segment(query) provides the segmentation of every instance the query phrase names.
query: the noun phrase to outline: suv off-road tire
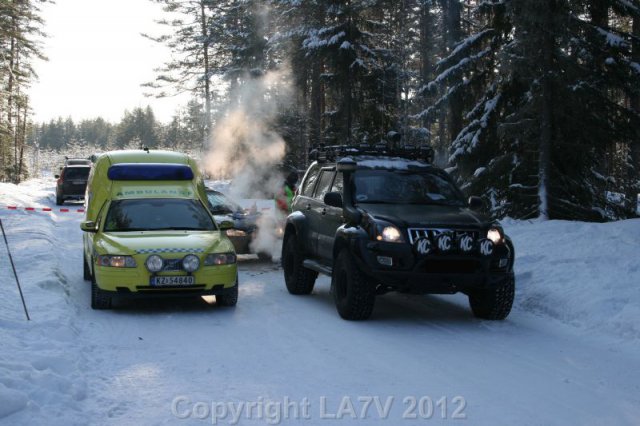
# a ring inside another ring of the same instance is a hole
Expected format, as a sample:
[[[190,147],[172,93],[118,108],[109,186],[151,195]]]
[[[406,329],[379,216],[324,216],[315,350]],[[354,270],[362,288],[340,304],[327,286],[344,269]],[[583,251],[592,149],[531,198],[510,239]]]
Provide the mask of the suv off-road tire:
[[[59,205],[63,205],[64,201],[62,197],[61,197],[56,194],[56,205],[61,206]]]
[[[91,282],[91,308],[95,310],[99,310],[110,309],[112,300],[110,295],[109,295],[98,287],[94,277],[92,275]]]
[[[513,304],[515,293],[515,281],[512,279],[503,285],[495,288],[475,290],[469,294],[469,304],[474,315],[479,318],[490,320],[504,320],[509,314]]]
[[[331,290],[336,306],[338,312],[343,319],[350,320],[364,320],[370,317],[373,311],[375,300],[375,288],[369,281],[364,274],[360,271],[351,254],[347,249],[343,249],[337,257],[333,271],[331,285]]]
[[[222,294],[216,296],[216,304],[220,306],[229,307],[236,306],[238,299],[238,280],[236,280],[236,284],[234,286],[228,293]]]
[[[299,295],[306,295],[311,293],[319,272],[314,271],[303,266],[303,257],[297,243],[297,238],[295,234],[291,234],[286,239],[283,246],[282,265],[284,272],[286,286],[290,294]]]
[[[86,254],[83,253],[83,276],[85,281],[90,281],[91,279],[91,271],[88,265],[86,257]]]

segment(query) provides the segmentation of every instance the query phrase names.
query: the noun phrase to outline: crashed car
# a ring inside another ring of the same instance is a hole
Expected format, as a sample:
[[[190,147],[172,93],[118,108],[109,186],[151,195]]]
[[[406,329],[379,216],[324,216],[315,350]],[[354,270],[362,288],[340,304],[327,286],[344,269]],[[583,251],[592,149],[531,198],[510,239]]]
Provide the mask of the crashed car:
[[[245,209],[229,197],[221,192],[210,188],[206,188],[209,209],[217,223],[232,222],[234,226],[226,231],[227,236],[234,246],[236,254],[256,254],[260,260],[272,260],[273,245],[277,244],[277,240],[282,238],[282,226],[276,226],[275,220],[269,216],[259,211],[255,205],[251,208]],[[258,241],[261,231],[263,237]]]

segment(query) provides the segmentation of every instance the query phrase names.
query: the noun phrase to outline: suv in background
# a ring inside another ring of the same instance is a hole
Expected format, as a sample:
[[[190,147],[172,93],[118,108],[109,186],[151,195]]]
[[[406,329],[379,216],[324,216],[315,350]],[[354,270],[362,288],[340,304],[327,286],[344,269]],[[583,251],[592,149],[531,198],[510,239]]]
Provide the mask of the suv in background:
[[[292,295],[310,294],[319,272],[331,276],[331,292],[339,314],[345,319],[360,320],[368,318],[372,313],[376,296],[392,291],[414,294],[452,294],[460,291],[468,295],[472,312],[479,318],[498,320],[508,317],[514,300],[515,285],[513,269],[515,248],[501,226],[482,213],[485,204],[476,196],[467,200],[446,172],[430,164],[432,148],[360,149],[338,146],[310,153],[316,160],[306,172],[292,205],[293,213],[287,218],[282,253],[282,262],[287,289]]]
[[[91,163],[84,165],[67,165],[62,167],[59,175],[54,175],[57,180],[56,191],[56,205],[61,205],[67,200],[80,200],[84,199],[88,179],[91,168]]]

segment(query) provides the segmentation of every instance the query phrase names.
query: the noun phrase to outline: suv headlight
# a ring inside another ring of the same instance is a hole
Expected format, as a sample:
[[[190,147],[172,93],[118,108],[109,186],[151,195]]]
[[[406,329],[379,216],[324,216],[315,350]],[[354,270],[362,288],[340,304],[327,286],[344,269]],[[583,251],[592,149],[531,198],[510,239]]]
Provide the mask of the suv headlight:
[[[375,234],[375,238],[377,241],[388,242],[394,242],[399,243],[404,242],[403,234],[399,228],[387,222],[379,221],[375,221],[375,227],[374,225]]]
[[[134,268],[137,266],[135,260],[132,256],[114,255],[99,255],[97,259],[97,265],[104,267],[127,268]]]
[[[503,239],[503,234],[501,230],[501,229],[494,227],[490,229],[489,230],[487,234],[487,239],[491,240],[495,245],[502,243]]]
[[[237,259],[235,253],[217,253],[215,254],[208,254],[204,261],[204,266],[214,266],[232,264],[236,263]]]

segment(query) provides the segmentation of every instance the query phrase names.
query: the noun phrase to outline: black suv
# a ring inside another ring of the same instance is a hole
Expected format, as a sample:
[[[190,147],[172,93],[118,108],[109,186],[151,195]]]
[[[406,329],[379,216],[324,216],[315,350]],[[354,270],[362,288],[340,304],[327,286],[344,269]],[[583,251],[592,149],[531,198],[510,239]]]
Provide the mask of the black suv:
[[[60,174],[54,176],[57,180],[56,191],[56,205],[62,205],[67,200],[80,200],[84,199],[89,173],[91,169],[91,164],[86,165],[67,165],[61,168]]]
[[[511,309],[515,292],[513,244],[502,228],[483,213],[484,204],[480,198],[472,197],[467,200],[446,172],[429,164],[433,150],[427,148],[379,149],[375,150],[340,147],[330,147],[312,153],[316,160],[306,172],[293,203],[293,213],[287,218],[282,253],[282,263],[288,292],[298,295],[311,293],[319,272],[331,276],[331,291],[338,311],[342,318],[352,320],[367,319],[372,313],[376,296],[392,291],[414,294],[450,294],[462,292],[468,295],[472,311],[477,317],[495,320],[506,319]]]

